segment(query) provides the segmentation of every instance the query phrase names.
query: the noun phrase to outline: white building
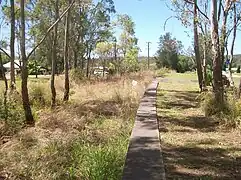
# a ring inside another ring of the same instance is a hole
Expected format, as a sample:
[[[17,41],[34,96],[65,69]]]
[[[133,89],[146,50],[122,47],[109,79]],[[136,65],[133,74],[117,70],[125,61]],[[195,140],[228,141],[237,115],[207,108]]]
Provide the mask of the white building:
[[[14,63],[15,74],[17,74],[20,70],[21,65],[20,60],[15,60]],[[7,73],[10,72],[11,68],[11,62],[9,62],[5,64],[4,63],[3,67],[6,68]]]

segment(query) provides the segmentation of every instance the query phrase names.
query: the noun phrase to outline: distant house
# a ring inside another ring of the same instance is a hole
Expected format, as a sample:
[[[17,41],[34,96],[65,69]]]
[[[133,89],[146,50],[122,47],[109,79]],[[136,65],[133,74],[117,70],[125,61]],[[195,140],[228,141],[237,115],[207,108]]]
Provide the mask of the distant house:
[[[104,72],[105,75],[109,73],[108,71],[110,70],[106,67],[104,68],[101,66],[97,66],[99,67],[93,67],[93,69],[92,70],[94,75],[98,76],[103,75]]]
[[[21,69],[20,66],[21,68],[21,64],[20,60],[15,60],[14,62],[14,66],[15,74],[19,74]],[[9,62],[3,65],[3,66],[6,70],[7,73],[10,72],[11,68],[11,62]]]

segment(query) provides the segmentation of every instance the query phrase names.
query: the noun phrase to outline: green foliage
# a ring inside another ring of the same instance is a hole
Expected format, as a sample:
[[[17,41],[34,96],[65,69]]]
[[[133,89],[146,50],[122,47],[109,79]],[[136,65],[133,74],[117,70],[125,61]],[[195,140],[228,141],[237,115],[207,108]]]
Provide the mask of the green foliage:
[[[115,64],[111,63],[108,64],[109,71],[109,75],[113,75],[116,74],[116,68]]]
[[[179,55],[178,58],[177,68],[177,72],[183,73],[187,71],[191,71],[193,69],[194,65],[194,64],[191,59],[192,58],[183,55]]]
[[[23,109],[21,101],[21,97],[19,93],[15,91],[16,92],[11,92],[11,94],[7,95],[6,104],[4,102],[4,98],[2,95],[0,98],[0,121],[3,121],[4,126],[3,129],[0,129],[0,138],[2,134],[3,135],[12,135],[16,133],[20,130],[21,130],[24,125],[24,122],[25,118]]]
[[[86,178],[95,180],[102,179],[118,179],[121,177],[124,163],[125,156],[126,148],[127,147],[123,146],[123,142],[118,141],[114,143],[114,142],[104,145],[106,146],[100,146],[94,147],[88,150],[88,154],[86,154],[85,159],[82,165],[83,167],[83,173]],[[123,139],[125,143],[127,141]]]
[[[186,66],[182,58],[180,63],[178,63],[179,59],[178,56],[183,47],[181,42],[176,40],[176,39],[171,37],[171,33],[166,33],[166,34],[161,36],[160,38],[159,47],[158,52],[157,50],[156,64],[158,68],[165,67],[173,69],[178,71],[184,67],[185,66]]]
[[[28,70],[30,75],[36,75],[40,74],[41,68],[39,64],[38,64],[36,60],[31,60],[33,61],[29,61],[28,64]]]
[[[238,66],[237,71],[237,73],[240,73],[240,66]]]
[[[34,175],[33,170],[38,170],[38,168],[45,169],[45,174],[51,175],[50,179],[89,179],[93,180],[106,179],[110,179],[117,180],[121,178],[122,174],[123,168],[127,147],[128,139],[121,137],[119,139],[115,139],[117,142],[111,141],[104,145],[92,145],[83,142],[83,139],[76,139],[69,142],[64,143],[59,141],[55,141],[49,144],[42,152],[41,156],[41,160],[37,160],[31,164],[38,167],[30,170],[31,165],[27,166],[29,167],[24,170],[25,175],[31,172],[28,176]],[[49,163],[42,163],[45,159]],[[53,173],[55,178],[53,178]]]
[[[128,50],[123,62],[124,64],[125,72],[132,72],[137,71],[139,70],[138,61],[138,50],[137,48],[133,48]]]
[[[213,76],[212,71],[209,69],[207,69],[207,77],[206,81],[207,85],[211,86],[210,85],[212,84]]]

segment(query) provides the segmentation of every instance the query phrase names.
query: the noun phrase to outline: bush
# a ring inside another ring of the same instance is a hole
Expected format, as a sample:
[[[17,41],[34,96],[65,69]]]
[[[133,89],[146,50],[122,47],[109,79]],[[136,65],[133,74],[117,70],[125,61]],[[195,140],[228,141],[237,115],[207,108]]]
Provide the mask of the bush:
[[[85,75],[81,69],[77,68],[75,69],[71,69],[70,72],[70,76],[71,80],[76,81],[74,82],[79,82],[79,81],[84,79],[85,77]]]
[[[207,71],[207,80],[206,78],[207,82],[206,82],[209,87],[212,83],[213,76],[212,75],[212,71],[208,70]]]
[[[241,122],[241,103],[236,101],[233,97],[233,95],[229,94],[225,99],[224,103],[222,104],[221,104],[215,100],[214,95],[212,92],[205,92],[201,95],[202,97],[201,99],[202,101],[201,105],[205,113],[205,116],[212,116],[216,117],[219,121],[221,123],[226,125],[230,127],[236,127],[240,126]]]
[[[169,69],[167,68],[163,68],[156,70],[155,75],[155,76],[160,77],[164,77],[168,72],[169,74]]]
[[[10,94],[9,94],[7,98],[6,104],[4,104],[4,97],[1,96],[0,99],[0,121],[2,121],[4,125],[0,131],[0,137],[4,135],[11,135],[17,133],[24,125],[25,116],[24,115],[24,111],[22,105],[21,97],[19,93],[18,92],[14,92]]]
[[[51,94],[49,88],[46,83],[30,83],[29,90],[30,103],[33,105],[40,106],[42,106],[49,105],[51,101]]]

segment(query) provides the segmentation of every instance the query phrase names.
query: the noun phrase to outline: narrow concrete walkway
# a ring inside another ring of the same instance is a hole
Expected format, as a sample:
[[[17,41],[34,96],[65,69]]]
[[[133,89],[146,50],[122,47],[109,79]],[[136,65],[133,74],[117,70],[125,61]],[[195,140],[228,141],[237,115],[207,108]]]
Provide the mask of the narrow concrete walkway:
[[[154,80],[149,86],[146,91],[138,109],[134,126],[132,132],[131,136],[124,169],[123,174],[123,180],[165,180],[165,175],[164,168],[160,146],[158,126],[157,120],[156,105],[156,100],[158,81]]]

